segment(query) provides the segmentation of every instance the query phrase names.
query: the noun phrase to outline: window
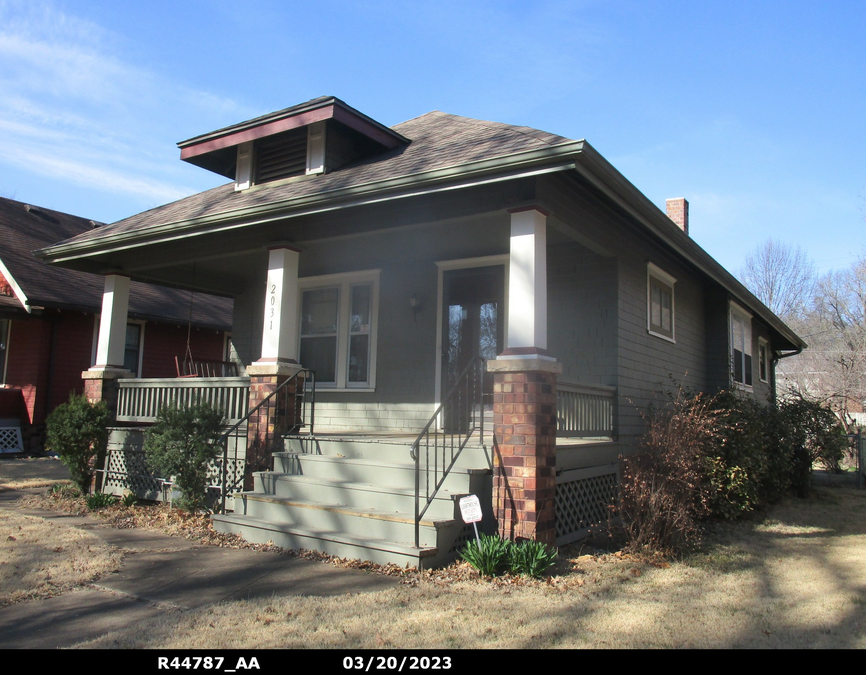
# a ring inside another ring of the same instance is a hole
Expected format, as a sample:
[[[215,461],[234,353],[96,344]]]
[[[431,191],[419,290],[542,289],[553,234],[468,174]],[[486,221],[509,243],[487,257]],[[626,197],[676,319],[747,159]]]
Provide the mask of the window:
[[[675,310],[674,287],[676,279],[651,263],[647,263],[647,330],[651,334],[675,343]]]
[[[759,375],[760,381],[767,383],[768,381],[769,366],[768,359],[768,342],[763,338],[759,338],[758,345]]]
[[[371,389],[375,388],[376,332],[378,289],[378,270],[365,273],[333,275],[299,280],[301,317],[300,321],[299,362],[305,367],[315,371],[317,385],[332,386],[338,388]]]
[[[731,302],[730,320],[731,342],[732,376],[735,384],[751,387],[753,383],[752,378],[752,347],[751,314]]]
[[[141,349],[143,338],[143,331],[144,327],[142,323],[129,323],[126,328],[124,359],[123,367],[131,372],[137,377],[141,377]]]

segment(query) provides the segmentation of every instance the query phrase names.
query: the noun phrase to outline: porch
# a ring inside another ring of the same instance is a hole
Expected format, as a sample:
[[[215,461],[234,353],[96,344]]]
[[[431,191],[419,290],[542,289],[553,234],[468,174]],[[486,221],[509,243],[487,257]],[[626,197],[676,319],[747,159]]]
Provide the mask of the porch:
[[[426,436],[405,430],[385,432],[316,426],[314,385],[308,375],[289,400],[276,391],[249,414],[251,378],[125,379],[117,380],[117,423],[111,430],[103,490],[118,495],[129,489],[143,499],[165,500],[171,497],[171,483],[148,471],[144,460],[143,439],[146,426],[153,423],[161,405],[182,406],[201,399],[222,409],[227,418],[222,457],[211,468],[211,491],[218,513],[213,516],[218,529],[241,534],[250,541],[273,542],[288,548],[310,548],[342,556],[413,565],[437,565],[451,560],[473,531],[461,522],[456,501],[465,494],[479,494],[485,505],[485,529],[494,530],[493,475],[499,460],[493,430],[493,406],[481,396],[471,403],[460,431],[447,431],[433,420]],[[563,383],[557,386],[556,520],[558,545],[581,539],[591,526],[604,522],[617,482],[619,447],[615,440],[615,389]],[[282,406],[281,412],[268,411],[271,402]],[[267,421],[281,418],[275,427],[291,430],[280,432]],[[274,432],[262,440],[262,429]]]

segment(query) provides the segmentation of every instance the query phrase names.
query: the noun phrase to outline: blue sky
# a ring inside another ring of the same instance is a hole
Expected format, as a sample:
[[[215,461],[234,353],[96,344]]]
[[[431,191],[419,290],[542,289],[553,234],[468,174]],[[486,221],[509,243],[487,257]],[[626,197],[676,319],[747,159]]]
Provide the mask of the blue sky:
[[[314,3],[201,0],[130,2],[0,1],[0,195],[108,222],[219,184],[222,178],[179,160],[178,141],[321,95],[334,95],[388,126],[436,109],[467,116],[535,127],[576,139],[585,138],[659,207],[667,197],[686,197],[691,203],[691,236],[734,273],[748,253],[771,236],[805,249],[822,271],[844,267],[866,251],[866,39],[866,2],[645,1],[397,2],[320,0]]]

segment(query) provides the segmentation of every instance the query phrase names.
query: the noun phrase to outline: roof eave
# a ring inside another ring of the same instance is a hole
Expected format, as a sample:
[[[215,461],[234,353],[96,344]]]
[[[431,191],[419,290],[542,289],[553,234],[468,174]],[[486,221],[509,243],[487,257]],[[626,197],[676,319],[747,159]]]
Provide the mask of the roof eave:
[[[667,245],[727,290],[735,299],[751,308],[774,330],[798,349],[806,348],[806,343],[738,280],[674,223],[654,204],[587,142],[578,158],[577,171],[584,177],[650,230]]]
[[[332,210],[336,210],[443,190],[464,188],[493,180],[509,180],[518,177],[553,171],[569,170],[575,168],[575,160],[584,146],[584,141],[573,141],[546,148],[533,150],[495,158],[333,190],[274,203],[197,218],[169,222],[132,232],[105,235],[85,242],[63,242],[35,251],[34,255],[51,263],[59,263],[147,244],[159,243],[193,235],[238,228],[286,218]]]

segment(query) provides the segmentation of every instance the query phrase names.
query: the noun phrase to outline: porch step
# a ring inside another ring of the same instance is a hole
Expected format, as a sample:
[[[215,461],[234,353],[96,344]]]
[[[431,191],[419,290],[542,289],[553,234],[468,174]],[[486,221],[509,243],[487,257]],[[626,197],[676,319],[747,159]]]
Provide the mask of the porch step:
[[[369,484],[381,484],[385,479],[385,484],[395,487],[414,490],[415,482],[415,464],[333,456],[282,452],[274,454],[274,472],[295,475],[309,475],[315,477]],[[455,467],[445,479],[441,489],[457,492],[466,491],[471,476],[491,474],[490,470],[485,468],[476,469]],[[431,481],[435,479],[435,471],[428,472],[422,469],[420,481],[424,485],[429,473]]]
[[[410,456],[411,439],[404,443],[386,438],[325,438],[294,435],[283,438],[286,451],[273,453],[274,471],[254,474],[254,491],[235,494],[235,514],[213,516],[215,530],[239,534],[252,542],[271,542],[284,548],[307,548],[338,556],[358,558],[374,562],[429,567],[445,564],[455,559],[457,548],[471,536],[472,528],[461,521],[456,501],[460,496],[477,493],[485,507],[485,516],[490,520],[492,480],[485,447],[468,446],[431,504],[419,526],[419,548],[415,548],[415,465]],[[422,494],[426,491],[427,471],[421,471]]]
[[[437,547],[416,548],[410,545],[323,530],[306,530],[283,523],[271,522],[248,516],[214,514],[212,518],[217,531],[236,534],[253,543],[271,543],[284,549],[308,549],[344,558],[367,560],[377,564],[394,564],[404,567],[429,567],[446,564]]]
[[[330,437],[319,437],[303,435],[288,435],[283,438],[284,451],[297,454],[331,456],[352,459],[363,459],[395,463],[413,463],[410,452],[414,439],[407,438],[401,442],[387,438],[365,437],[350,438]],[[470,468],[491,467],[490,451],[478,442],[478,438],[472,438],[459,455],[455,464],[456,468]],[[443,459],[450,464],[451,456],[449,452]],[[422,449],[422,464],[426,455]],[[441,452],[438,460],[443,461]]]
[[[335,533],[349,533],[371,539],[388,541],[411,545],[414,541],[414,513],[389,512],[369,507],[356,507],[328,504],[305,499],[278,497],[266,494],[245,492],[235,495],[235,515],[244,515],[301,529]],[[421,520],[419,530],[421,547],[435,547],[440,536],[440,530],[454,529],[458,522],[452,518],[435,518],[426,516]]]
[[[404,488],[368,483],[360,483],[346,480],[321,478],[308,475],[294,475],[272,472],[262,472],[254,475],[254,492],[280,497],[310,500],[344,506],[363,508],[375,508],[386,511],[414,513],[415,492],[413,488]],[[471,493],[467,491],[454,492],[442,489],[436,495],[427,512],[431,517],[446,518],[454,518],[457,514],[457,499]],[[473,488],[470,483],[466,490]]]

